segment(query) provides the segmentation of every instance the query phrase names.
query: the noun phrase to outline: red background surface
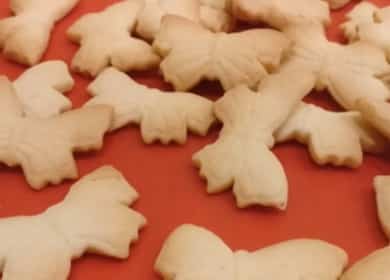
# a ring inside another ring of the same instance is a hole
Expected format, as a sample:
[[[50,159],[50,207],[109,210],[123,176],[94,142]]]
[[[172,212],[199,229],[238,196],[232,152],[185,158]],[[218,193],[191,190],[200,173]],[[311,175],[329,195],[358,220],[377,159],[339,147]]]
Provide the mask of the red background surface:
[[[148,218],[148,226],[141,232],[140,241],[131,247],[131,257],[125,261],[118,261],[103,257],[88,255],[74,262],[70,279],[160,279],[153,271],[153,264],[164,240],[173,229],[184,223],[192,223],[203,226],[215,232],[232,248],[253,250],[288,239],[305,237],[322,239],[341,246],[348,252],[352,263],[376,249],[385,246],[387,242],[377,219],[372,180],[375,175],[390,173],[389,157],[377,157],[366,155],[363,166],[355,170],[317,166],[311,160],[305,147],[294,143],[280,145],[273,149],[284,165],[289,181],[289,203],[287,213],[258,207],[242,210],[236,208],[234,198],[230,191],[220,195],[208,196],[205,191],[205,182],[201,180],[191,162],[192,154],[217,139],[219,127],[214,128],[208,137],[191,136],[184,146],[144,145],[137,127],[127,127],[106,137],[104,149],[96,153],[77,156],[80,175],[84,175],[105,164],[110,164],[120,170],[142,196],[133,207]],[[10,169],[0,165],[0,217],[37,214],[63,199],[73,182],[69,181],[57,186],[47,188],[38,193],[28,187],[19,169]],[[56,26],[49,48],[43,60],[62,59],[69,63],[78,47],[66,40],[65,31],[74,21],[87,12],[98,11],[117,1],[111,0],[82,0],[72,13]],[[91,80],[75,74],[76,86],[69,95],[77,108],[88,99],[85,89]],[[156,73],[130,73],[136,80],[147,85],[164,89],[170,89]],[[333,24],[329,31],[329,39],[343,41],[338,24],[343,21],[345,12],[351,8],[352,4],[344,9],[333,13]],[[7,61],[0,55],[0,73],[15,79],[26,68]],[[204,84],[195,91],[215,99],[223,93],[216,84]],[[326,93],[314,93],[307,99],[331,108],[337,108]],[[0,18],[9,15],[8,1],[0,0]],[[390,4],[389,0],[371,1],[381,5]]]

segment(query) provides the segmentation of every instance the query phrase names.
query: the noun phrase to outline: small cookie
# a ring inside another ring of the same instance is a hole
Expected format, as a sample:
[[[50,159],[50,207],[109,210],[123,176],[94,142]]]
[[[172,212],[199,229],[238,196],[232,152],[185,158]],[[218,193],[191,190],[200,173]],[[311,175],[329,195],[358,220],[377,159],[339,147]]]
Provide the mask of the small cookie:
[[[88,89],[89,93],[95,97],[87,103],[87,106],[94,105],[108,105],[114,107],[114,117],[111,126],[111,130],[117,129],[132,123],[140,124],[143,140],[147,143],[151,143],[158,140],[165,144],[174,141],[181,144],[185,143],[187,139],[187,130],[200,135],[206,135],[208,130],[215,120],[213,112],[213,103],[207,99],[190,93],[165,93],[156,89],[152,89],[137,83],[125,74],[113,68],[104,71],[95,81],[91,83]]]
[[[135,27],[136,21],[139,13],[143,5],[141,1],[123,1],[112,5],[102,12],[87,14],[82,17],[74,24],[69,29],[67,33],[70,40],[81,45],[79,50],[74,57],[72,63],[72,68],[74,71],[94,77],[106,68],[112,66],[122,71],[127,72],[131,70],[144,70],[156,67],[160,60],[159,56],[154,53],[150,45],[139,39],[132,38],[131,33]]]
[[[287,279],[292,280],[315,279],[338,280],[347,264],[348,258],[346,253],[341,249],[324,241],[308,239],[299,239],[287,241],[252,252],[241,250],[233,252],[217,235],[200,227],[192,225],[182,225],[172,232],[165,242],[155,264],[155,270],[165,280],[173,280],[178,279],[194,280],[198,279],[207,280],[222,279],[226,280],[267,279]]]
[[[314,72],[317,78],[316,88],[321,91],[327,89],[338,103],[347,110],[356,110],[356,105],[358,100],[364,98],[383,101],[390,99],[390,90],[380,78],[383,74],[390,73],[390,66],[387,62],[383,51],[366,42],[357,42],[347,46],[328,41],[322,26],[318,24],[299,24],[290,26],[283,31],[293,42],[294,46],[283,67],[291,71],[304,69]]]
[[[357,108],[362,114],[365,119],[369,122],[385,136],[390,140],[390,104],[386,102],[374,100],[366,99],[360,99],[357,104]]]
[[[68,70],[67,65],[62,61],[48,61],[37,65],[27,70],[14,81],[13,84],[15,91],[19,100],[22,105],[24,113],[27,117],[46,118],[54,116],[71,109],[72,105],[71,101],[62,94],[71,90],[74,85],[74,81]]]
[[[15,0],[10,0],[10,9],[16,15],[0,21],[0,47],[6,57],[16,62],[27,65],[35,65],[40,61],[47,48],[50,38],[50,34],[56,22],[64,17],[75,7],[79,0]]]
[[[363,156],[363,151],[375,153],[380,153],[385,151],[387,146],[387,141],[373,128],[365,121],[359,112],[347,112],[339,113],[328,111],[314,105],[310,105],[302,102],[284,125],[279,129],[275,135],[276,141],[280,143],[294,139],[308,146],[308,148],[313,159],[319,165],[331,164],[337,166],[345,166],[354,168],[358,167],[362,164]]]
[[[309,24],[313,22],[327,25],[331,22],[329,6],[327,2],[320,0],[232,0],[232,12],[235,17],[243,21],[254,23],[259,23],[257,22],[265,23],[275,28],[282,30],[289,25],[299,22],[304,22]]]
[[[214,32],[227,32],[233,29],[235,22],[233,17],[230,12],[231,12],[231,0],[200,0],[201,5],[200,12],[200,18],[203,26]]]
[[[167,15],[174,15],[182,17],[197,23],[200,23],[200,4],[199,0],[144,0],[144,6],[141,10],[138,16],[138,20],[136,28],[136,32],[143,38],[151,41],[154,39],[160,28],[163,17]]]
[[[224,97],[217,101],[214,106],[214,110],[217,117],[224,125],[223,129],[217,142],[206,147],[194,155],[193,161],[200,169],[201,176],[208,180],[208,193],[217,193],[227,190],[233,185],[233,191],[237,200],[238,207],[246,207],[255,204],[283,209],[287,208],[287,180],[282,165],[276,157],[270,150],[274,144],[274,139],[273,135],[285,122],[304,96],[309,93],[314,83],[314,76],[309,72],[298,71],[274,74],[265,79],[261,85],[258,93],[250,90],[243,85],[227,92]]]
[[[177,91],[186,91],[194,87],[203,80],[216,80],[220,81],[224,89],[228,90],[242,84],[255,88],[259,82],[267,76],[269,71],[278,67],[284,54],[288,49],[291,43],[281,33],[270,29],[256,29],[235,33],[214,33],[186,19],[174,16],[165,16],[162,25],[154,43],[153,47],[163,58],[160,68],[166,81],[171,82]]]
[[[102,167],[83,178],[73,186],[64,201],[35,216],[0,219],[0,235],[2,243],[0,247],[0,270],[4,279],[11,280],[29,279],[33,280],[52,279],[67,279],[70,273],[72,260],[80,257],[86,253],[92,253],[126,260],[129,254],[129,245],[138,239],[138,232],[146,223],[145,218],[140,214],[128,208],[138,197],[137,192],[129,185],[121,174],[111,167]]]
[[[371,43],[383,49],[386,53],[389,60],[390,60],[390,36],[389,32],[390,28],[390,6],[381,9],[369,2],[365,1],[359,4],[347,15],[348,21],[342,25],[342,28],[346,37],[348,38],[350,42],[363,41]]]
[[[32,188],[38,190],[43,188],[48,183],[58,184],[65,179],[73,179],[78,177],[77,167],[72,153],[77,151],[82,152],[101,149],[103,142],[103,136],[110,126],[112,115],[112,108],[108,106],[98,106],[70,111],[55,117],[45,119],[24,117],[23,108],[16,95],[11,83],[4,77],[0,77],[0,162],[12,167],[18,165],[23,169],[26,179]]]

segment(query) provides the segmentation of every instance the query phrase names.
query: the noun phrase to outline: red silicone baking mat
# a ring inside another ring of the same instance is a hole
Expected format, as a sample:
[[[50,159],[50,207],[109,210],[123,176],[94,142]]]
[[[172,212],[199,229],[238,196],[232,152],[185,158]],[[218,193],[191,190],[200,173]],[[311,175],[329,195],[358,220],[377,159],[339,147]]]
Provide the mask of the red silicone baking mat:
[[[192,223],[206,227],[220,236],[234,249],[255,249],[288,239],[301,237],[318,238],[337,244],[347,251],[352,262],[387,244],[377,219],[372,181],[374,176],[380,174],[390,174],[389,158],[366,155],[364,164],[356,170],[343,168],[319,167],[312,162],[305,147],[294,143],[280,145],[273,149],[284,165],[289,181],[289,204],[286,213],[258,207],[241,210],[236,208],[234,198],[230,191],[220,195],[208,196],[205,190],[205,182],[201,180],[191,162],[192,154],[217,139],[219,127],[215,127],[207,137],[190,136],[186,144],[182,146],[144,145],[137,127],[127,127],[106,137],[104,149],[99,152],[78,156],[79,175],[84,175],[105,164],[109,164],[119,169],[140,193],[140,199],[134,207],[148,218],[148,225],[141,233],[139,242],[132,246],[130,257],[127,261],[118,261],[107,258],[88,255],[74,262],[70,279],[160,279],[153,271],[153,264],[164,240],[173,229],[184,223]],[[37,214],[63,199],[73,182],[69,181],[57,186],[47,188],[40,192],[35,192],[28,187],[19,169],[11,169],[0,165],[0,217]],[[117,1],[111,0],[82,0],[70,15],[56,26],[49,49],[43,60],[62,59],[69,63],[77,48],[65,36],[66,29],[83,14],[100,10]],[[91,80],[74,74],[76,85],[70,96],[76,108],[88,99],[85,89]],[[138,81],[153,87],[170,89],[156,73],[129,73]],[[352,4],[344,9],[333,13],[333,24],[328,34],[332,40],[342,41],[341,33],[337,26],[343,21],[345,12],[351,8]],[[0,54],[0,72],[14,79],[26,68],[7,61]],[[195,90],[213,99],[218,98],[222,92],[215,84],[206,84]],[[336,108],[326,93],[313,93],[308,99],[327,106]],[[8,0],[0,0],[0,18],[9,15]],[[380,5],[390,4],[389,0],[371,1]]]

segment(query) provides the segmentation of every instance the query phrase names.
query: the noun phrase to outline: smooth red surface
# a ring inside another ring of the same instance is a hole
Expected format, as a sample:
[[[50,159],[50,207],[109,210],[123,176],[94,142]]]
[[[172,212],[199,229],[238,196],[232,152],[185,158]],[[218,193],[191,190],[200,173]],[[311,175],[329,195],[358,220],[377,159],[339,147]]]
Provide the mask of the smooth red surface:
[[[294,143],[282,145],[275,148],[275,152],[282,162],[288,175],[290,195],[287,213],[258,207],[242,210],[236,208],[234,198],[230,191],[220,195],[208,196],[205,191],[205,182],[201,180],[191,162],[192,154],[218,138],[218,128],[213,129],[207,138],[191,136],[185,146],[165,146],[158,144],[148,146],[143,143],[137,127],[127,127],[106,137],[104,149],[96,153],[77,156],[80,175],[84,175],[105,164],[111,164],[121,171],[140,193],[141,197],[134,207],[148,218],[148,225],[141,233],[139,242],[132,246],[130,258],[124,262],[103,257],[88,255],[74,262],[70,279],[151,279],[156,280],[160,278],[153,272],[153,264],[164,240],[173,229],[184,223],[192,223],[203,226],[215,232],[232,248],[253,250],[284,240],[303,237],[323,239],[343,247],[349,254],[352,262],[387,244],[377,219],[372,181],[374,176],[381,174],[390,174],[389,158],[365,155],[364,165],[356,170],[316,166],[311,160],[305,147]],[[30,189],[19,169],[11,169],[0,166],[0,217],[37,214],[63,199],[73,182],[68,182],[36,192]],[[75,10],[56,26],[45,60],[62,59],[69,62],[77,49],[65,36],[66,29],[84,13],[101,10],[115,0],[82,0]],[[85,89],[90,80],[75,74],[76,86],[69,95],[77,108],[88,99]],[[131,73],[138,81],[153,87],[170,89],[155,73]],[[0,55],[0,73],[8,75],[12,80],[26,69],[6,60]],[[352,5],[334,13],[334,23],[328,33],[332,40],[342,41],[342,35],[337,25],[344,20],[344,15]],[[206,84],[196,91],[216,100],[221,94],[219,87],[213,84]],[[308,99],[328,107],[334,107],[334,102],[324,93],[313,93]],[[0,18],[8,15],[8,1],[0,0]],[[381,5],[390,4],[390,0],[372,1]]]

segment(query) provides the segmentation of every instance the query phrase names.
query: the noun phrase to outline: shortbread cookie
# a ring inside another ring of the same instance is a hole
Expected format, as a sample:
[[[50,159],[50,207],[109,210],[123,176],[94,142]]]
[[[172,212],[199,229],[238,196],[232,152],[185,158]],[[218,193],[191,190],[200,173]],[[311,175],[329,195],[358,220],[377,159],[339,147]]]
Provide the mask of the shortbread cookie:
[[[357,108],[362,114],[364,118],[368,121],[385,136],[390,140],[390,104],[386,102],[367,99],[360,99],[357,104]]]
[[[231,13],[231,0],[200,0],[201,5],[200,12],[200,17],[202,24],[210,30],[214,32],[220,32],[224,31],[225,32],[229,31],[233,28],[234,24],[234,19]]]
[[[92,76],[96,76],[105,68],[111,65],[120,70],[126,72],[132,70],[145,70],[157,66],[160,60],[159,56],[154,53],[150,45],[141,40],[131,37],[131,33],[135,27],[137,17],[143,5],[141,1],[132,1],[128,0],[114,4],[103,11],[98,13],[87,14],[77,21],[68,31],[68,36],[72,41],[81,45],[72,62],[72,69],[78,72]]]
[[[171,82],[177,91],[186,91],[194,87],[203,80],[219,80],[226,91],[242,84],[254,88],[262,79],[268,75],[268,71],[274,69],[279,66],[282,57],[291,44],[281,33],[268,29],[257,29],[236,33],[220,33],[216,34],[186,19],[173,16],[165,16],[160,30],[153,45],[155,50],[164,58],[160,67],[166,81]]]
[[[45,119],[33,118],[28,118],[23,115],[23,108],[17,97],[12,85],[5,77],[0,77],[0,84],[0,162],[10,166],[21,166],[28,182],[33,189],[41,189],[48,183],[58,184],[64,179],[75,179],[78,175],[76,163],[73,157],[73,152],[81,152],[100,149],[102,147],[104,134],[109,128],[112,116],[112,108],[108,106],[98,106],[70,111],[59,116]]]
[[[345,23],[342,27],[346,36],[351,42],[358,41],[365,41],[373,44],[383,49],[387,54],[389,61],[390,59],[390,36],[389,32],[390,28],[390,6],[381,9],[369,2],[365,1],[356,6],[347,16],[349,20]]]
[[[327,2],[320,0],[232,0],[232,12],[235,17],[241,20],[253,23],[257,23],[259,22],[268,24],[273,27],[281,30],[291,24],[294,24],[302,21],[309,24],[314,22],[326,25],[330,23],[330,15],[329,6]]]
[[[164,280],[195,279],[209,280],[222,279],[227,280],[266,279],[283,280],[281,279],[295,280],[312,279],[335,280],[339,279],[348,261],[347,254],[341,249],[324,241],[307,239],[300,239],[287,241],[252,252],[242,250],[233,251],[215,234],[205,229],[192,225],[182,225],[169,235],[164,244],[155,264],[155,270]]]
[[[270,75],[260,86],[259,93],[251,91],[246,86],[240,86],[226,93],[224,97],[215,103],[214,110],[217,117],[224,125],[223,129],[217,142],[206,147],[194,155],[193,160],[200,169],[201,176],[208,180],[208,193],[217,193],[227,190],[233,185],[233,190],[239,207],[245,207],[256,204],[284,209],[287,205],[287,180],[282,165],[270,150],[274,144],[273,134],[283,125],[303,97],[309,93],[314,83],[314,78],[309,72],[297,71]]]
[[[314,72],[317,78],[316,89],[321,90],[328,89],[335,100],[343,107],[348,110],[355,110],[358,99],[366,98],[383,101],[390,98],[390,90],[386,85],[379,77],[390,72],[390,66],[387,62],[384,52],[368,43],[362,42],[357,42],[347,46],[331,42],[327,40],[322,26],[318,24],[296,24],[285,29],[285,33],[294,42],[294,46],[289,58],[283,67],[291,71],[305,69]]]
[[[386,139],[379,134],[376,130],[367,123],[359,112],[347,112],[339,113],[328,111],[314,105],[310,105],[302,102],[285,124],[279,129],[275,136],[277,142],[285,142],[293,139],[307,145],[311,155],[315,162],[320,165],[329,164],[337,166],[345,166],[355,168],[362,164],[363,155],[363,151],[374,153],[379,153],[385,151],[387,144]]]
[[[13,82],[14,89],[23,108],[24,114],[28,117],[48,118],[59,114],[72,108],[71,101],[63,95],[65,93],[71,90],[74,85],[74,81],[68,70],[67,65],[61,61],[48,61],[37,65],[27,70]]]
[[[141,37],[151,41],[154,39],[160,28],[162,19],[166,15],[176,15],[187,19],[200,24],[200,4],[199,0],[144,0],[144,6],[141,10],[138,16],[138,22],[136,27],[136,31]]]
[[[383,229],[388,238],[390,239],[390,176],[377,176],[374,181],[374,185],[376,193],[376,197],[378,212],[378,216],[381,223]]]
[[[208,130],[215,120],[213,112],[213,103],[207,99],[190,93],[164,93],[157,89],[152,89],[137,83],[125,74],[112,68],[104,71],[88,88],[89,93],[95,97],[87,103],[87,106],[100,104],[112,106],[114,109],[114,118],[111,126],[111,130],[118,129],[131,123],[140,124],[143,140],[147,143],[151,143],[159,139],[163,144],[167,144],[172,141],[183,144],[187,141],[187,129],[199,135],[206,135]]]
[[[146,221],[142,215],[128,208],[138,197],[137,192],[130,186],[119,172],[110,167],[103,167],[86,176],[74,185],[66,197],[64,201],[50,208],[41,214],[35,216],[0,219],[0,235],[2,244],[0,248],[0,269],[3,279],[14,280],[29,279],[33,280],[52,279],[64,280],[68,278],[71,268],[71,261],[80,257],[86,253],[92,253],[126,260],[129,254],[129,245],[138,239],[138,231],[145,225]]]
[[[37,64],[41,59],[48,46],[51,32],[56,22],[61,19],[71,11],[80,0],[10,0],[10,9],[16,15],[0,21],[0,47],[6,57],[14,61],[22,64],[31,65]]]

